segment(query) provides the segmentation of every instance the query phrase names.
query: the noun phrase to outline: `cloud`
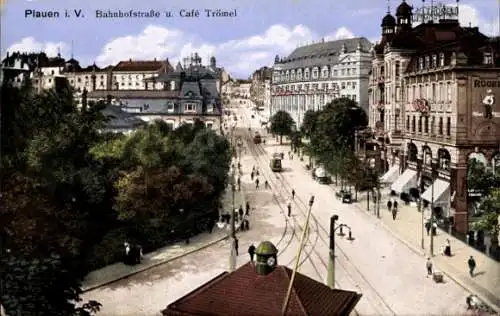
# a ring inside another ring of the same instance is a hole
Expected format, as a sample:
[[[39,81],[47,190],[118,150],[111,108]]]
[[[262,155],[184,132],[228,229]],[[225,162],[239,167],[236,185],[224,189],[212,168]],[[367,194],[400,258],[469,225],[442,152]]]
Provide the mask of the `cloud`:
[[[62,56],[66,56],[69,52],[69,47],[66,43],[62,42],[41,42],[37,41],[32,37],[25,37],[20,41],[10,46],[7,50],[7,52],[14,52],[18,51],[23,52],[45,52],[49,56],[57,56],[58,52],[60,52]]]
[[[212,43],[205,41],[197,36],[177,29],[154,25],[148,25],[142,32],[112,39],[104,45],[95,59],[98,66],[105,66],[129,59],[144,60],[156,58],[161,59],[169,58],[172,63],[179,61],[197,51],[204,63],[208,62],[207,58],[213,56],[217,57],[217,62],[235,76],[248,76],[255,70],[265,65],[270,66],[274,62],[274,55],[287,56],[297,47],[319,41],[321,36],[303,24],[291,27],[277,24],[269,27],[262,33],[220,43]],[[68,44],[60,43],[40,43],[29,37],[11,46],[10,52],[14,47],[19,50],[57,52],[57,47],[61,47],[61,53],[66,56]],[[346,27],[342,27],[324,37],[328,40],[334,40],[354,37],[353,33]],[[81,63],[89,62],[81,59]]]
[[[459,20],[462,25],[467,26],[470,24],[472,27],[477,26],[483,34],[490,36],[498,36],[498,17],[495,13],[495,19],[487,19],[481,15],[478,9],[473,6],[465,4],[459,4]]]

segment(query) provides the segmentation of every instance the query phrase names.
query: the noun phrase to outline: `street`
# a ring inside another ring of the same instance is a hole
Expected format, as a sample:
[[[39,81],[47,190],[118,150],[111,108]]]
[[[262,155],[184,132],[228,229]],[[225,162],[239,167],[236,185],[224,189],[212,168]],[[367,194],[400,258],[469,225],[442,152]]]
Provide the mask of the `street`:
[[[418,256],[382,227],[372,216],[360,211],[353,205],[341,203],[335,196],[331,187],[315,183],[298,158],[283,161],[284,171],[280,174],[271,173],[268,164],[272,152],[289,152],[289,146],[280,146],[270,137],[266,138],[265,152],[261,146],[251,147],[251,133],[260,128],[259,118],[250,119],[250,109],[240,108],[237,113],[244,119],[239,121],[235,133],[246,139],[248,148],[241,158],[243,169],[242,183],[252,206],[250,231],[238,233],[239,245],[238,267],[250,259],[246,251],[251,243],[257,246],[260,241],[269,240],[275,243],[279,251],[278,263],[293,268],[295,256],[304,225],[310,196],[315,196],[307,241],[301,256],[299,272],[326,284],[327,276],[329,229],[330,218],[334,213],[339,216],[338,224],[344,223],[351,227],[354,240],[350,241],[345,237],[336,236],[336,286],[343,289],[357,291],[364,294],[355,311],[360,315],[466,315],[465,297],[469,294],[456,283],[446,278],[444,283],[438,284],[426,277],[425,258]],[[224,242],[193,254],[84,294],[82,299],[94,299],[104,304],[100,316],[156,315],[170,303],[188,293],[228,269],[230,242]],[[256,189],[249,175],[253,165],[260,169],[260,189]],[[286,215],[286,205],[290,201],[292,188],[297,192],[292,204],[292,215],[289,220]],[[263,189],[266,178],[272,189]]]

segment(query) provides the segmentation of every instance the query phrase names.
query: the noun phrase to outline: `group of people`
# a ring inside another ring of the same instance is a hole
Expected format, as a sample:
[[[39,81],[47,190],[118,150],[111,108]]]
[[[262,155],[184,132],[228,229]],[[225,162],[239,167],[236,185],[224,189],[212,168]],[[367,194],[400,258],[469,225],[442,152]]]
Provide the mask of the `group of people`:
[[[124,244],[124,248],[123,263],[127,264],[128,265],[133,265],[140,264],[143,257],[142,247],[139,245],[131,245],[129,242],[125,241]]]
[[[397,216],[398,210],[398,204],[397,200],[392,200],[392,199],[387,202],[387,207],[390,212],[392,212],[393,221],[394,220],[395,220]]]

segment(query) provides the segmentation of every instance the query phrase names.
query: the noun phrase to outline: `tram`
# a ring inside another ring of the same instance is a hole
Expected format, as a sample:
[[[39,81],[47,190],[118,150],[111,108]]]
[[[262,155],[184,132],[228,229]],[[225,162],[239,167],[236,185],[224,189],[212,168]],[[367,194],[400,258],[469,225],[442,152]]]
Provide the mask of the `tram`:
[[[262,142],[262,138],[260,134],[257,131],[253,139],[255,145],[256,144],[260,144]]]
[[[282,159],[281,154],[275,153],[271,159],[270,162],[270,167],[273,172],[281,172],[282,170],[282,162],[281,164]]]

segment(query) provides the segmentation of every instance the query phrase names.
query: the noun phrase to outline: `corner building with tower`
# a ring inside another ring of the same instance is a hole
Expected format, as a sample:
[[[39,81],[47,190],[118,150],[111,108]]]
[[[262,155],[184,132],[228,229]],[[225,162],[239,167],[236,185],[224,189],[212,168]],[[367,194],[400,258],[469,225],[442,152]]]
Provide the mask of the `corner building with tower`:
[[[357,151],[367,157],[367,143],[375,144],[370,149],[384,174],[381,179],[391,185],[391,190],[399,196],[404,194],[415,201],[421,197],[425,205],[432,203],[435,216],[462,234],[469,230],[471,203],[467,187],[467,169],[470,158],[475,158],[484,163],[489,171],[500,167],[500,105],[496,96],[500,94],[500,42],[498,38],[487,37],[476,27],[462,27],[458,21],[458,1],[451,6],[433,5],[429,7],[416,8],[403,1],[396,9],[395,17],[388,11],[381,24],[383,35],[372,51],[372,68],[369,81],[369,133],[374,139],[363,139],[358,142]]]

